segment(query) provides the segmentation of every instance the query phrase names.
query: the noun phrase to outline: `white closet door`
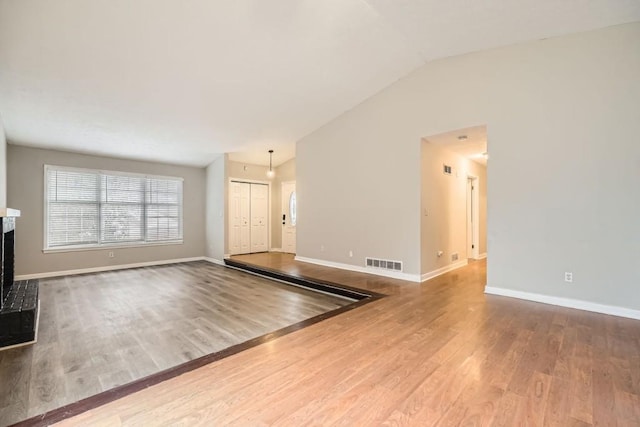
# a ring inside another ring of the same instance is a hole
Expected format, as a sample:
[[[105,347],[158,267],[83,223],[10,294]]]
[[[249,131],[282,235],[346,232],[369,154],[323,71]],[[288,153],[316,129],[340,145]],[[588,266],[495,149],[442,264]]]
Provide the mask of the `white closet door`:
[[[250,239],[251,243],[251,252],[268,252],[268,185],[262,184],[251,184],[251,235]]]
[[[231,182],[229,196],[229,248],[230,254],[241,254],[250,252],[250,207],[250,183]]]

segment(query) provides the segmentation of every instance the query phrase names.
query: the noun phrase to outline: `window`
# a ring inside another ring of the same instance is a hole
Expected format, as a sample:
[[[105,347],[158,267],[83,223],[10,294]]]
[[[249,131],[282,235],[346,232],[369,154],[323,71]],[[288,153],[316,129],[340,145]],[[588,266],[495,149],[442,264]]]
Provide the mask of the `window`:
[[[142,175],[68,168],[46,165],[45,170],[46,191],[45,224],[45,250],[161,243],[182,242],[182,194],[183,180],[179,178],[146,176]]]
[[[290,196],[289,205],[290,221],[292,226],[296,226],[297,220],[297,214],[296,197],[296,193],[297,192],[293,191]]]

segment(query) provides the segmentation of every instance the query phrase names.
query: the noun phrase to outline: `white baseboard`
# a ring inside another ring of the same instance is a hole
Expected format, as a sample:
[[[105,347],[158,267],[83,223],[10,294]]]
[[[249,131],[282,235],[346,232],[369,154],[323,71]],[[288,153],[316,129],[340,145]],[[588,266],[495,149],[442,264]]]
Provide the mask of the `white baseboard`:
[[[432,271],[421,275],[421,281],[423,282],[446,273],[453,270],[466,266],[468,263],[468,259],[463,259],[451,264],[441,268]]]
[[[487,254],[486,252],[481,254],[475,259],[479,260],[488,258],[487,257]]]
[[[207,257],[203,257],[203,261],[204,260],[211,263],[224,266],[226,265],[223,261],[213,258]]]
[[[270,252],[282,252],[282,248],[272,248],[271,247]]]
[[[115,265],[103,266],[80,269],[59,271],[20,275],[15,275],[15,280],[24,280],[56,277],[81,274],[100,272],[111,271],[141,267],[162,265],[171,264],[204,260],[206,257],[192,257],[190,258],[174,259],[154,261],[138,263]]]
[[[497,295],[515,298],[542,303],[558,306],[576,309],[605,314],[640,320],[640,310],[629,309],[627,308],[602,304],[586,301],[560,297],[539,294],[502,288],[485,286],[485,294]]]
[[[299,256],[295,256],[294,260],[318,265],[346,270],[370,274],[408,281],[415,282],[420,282],[420,276],[416,274],[411,274],[399,272],[388,271],[381,269],[369,268],[348,264],[316,259],[303,257]]]

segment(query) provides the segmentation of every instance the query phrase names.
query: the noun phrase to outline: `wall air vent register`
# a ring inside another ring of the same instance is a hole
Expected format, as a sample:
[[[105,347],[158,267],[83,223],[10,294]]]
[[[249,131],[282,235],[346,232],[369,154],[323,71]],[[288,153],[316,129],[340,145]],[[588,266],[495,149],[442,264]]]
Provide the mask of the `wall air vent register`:
[[[379,259],[367,257],[365,259],[365,264],[367,268],[374,268],[386,270],[397,271],[401,272],[403,269],[402,261],[398,261]]]

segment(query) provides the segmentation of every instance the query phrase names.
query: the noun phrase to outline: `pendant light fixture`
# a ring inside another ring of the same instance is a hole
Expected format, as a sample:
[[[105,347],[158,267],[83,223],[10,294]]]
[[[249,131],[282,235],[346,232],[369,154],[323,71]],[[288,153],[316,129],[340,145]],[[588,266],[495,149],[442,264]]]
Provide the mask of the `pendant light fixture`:
[[[272,168],[272,155],[274,150],[270,149],[272,150],[267,151],[269,152],[270,159],[269,164],[269,169],[267,172],[267,177],[270,179],[274,178],[275,174],[275,173]]]

